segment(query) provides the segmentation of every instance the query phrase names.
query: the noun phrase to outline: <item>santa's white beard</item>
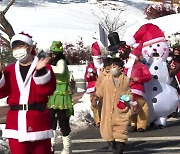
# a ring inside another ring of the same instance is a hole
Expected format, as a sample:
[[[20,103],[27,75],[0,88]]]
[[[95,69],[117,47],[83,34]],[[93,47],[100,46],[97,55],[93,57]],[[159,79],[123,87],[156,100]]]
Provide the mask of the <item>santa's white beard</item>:
[[[103,68],[103,64],[102,60],[99,61],[93,60],[94,66],[98,69],[99,69]]]

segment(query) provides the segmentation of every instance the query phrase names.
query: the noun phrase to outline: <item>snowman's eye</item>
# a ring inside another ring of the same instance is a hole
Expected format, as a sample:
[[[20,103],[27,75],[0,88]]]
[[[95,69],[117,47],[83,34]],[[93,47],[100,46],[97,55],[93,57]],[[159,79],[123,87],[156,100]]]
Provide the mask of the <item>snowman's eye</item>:
[[[160,47],[160,44],[157,44],[157,47]]]
[[[150,48],[152,48],[152,45],[149,45]]]

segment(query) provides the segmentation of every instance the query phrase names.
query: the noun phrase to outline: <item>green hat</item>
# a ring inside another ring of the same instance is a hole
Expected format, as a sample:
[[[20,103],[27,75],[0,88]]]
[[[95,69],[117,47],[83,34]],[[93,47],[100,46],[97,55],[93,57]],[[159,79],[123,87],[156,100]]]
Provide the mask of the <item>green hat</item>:
[[[61,41],[53,41],[51,47],[50,46],[50,51],[57,52],[63,52],[63,47]]]

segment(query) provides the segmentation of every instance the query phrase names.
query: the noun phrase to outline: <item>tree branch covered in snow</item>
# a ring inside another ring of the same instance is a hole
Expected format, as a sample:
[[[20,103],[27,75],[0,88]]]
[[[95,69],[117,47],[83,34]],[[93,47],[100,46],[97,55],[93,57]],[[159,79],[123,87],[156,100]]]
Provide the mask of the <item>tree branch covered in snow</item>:
[[[7,11],[8,11],[11,6],[12,5],[14,5],[12,4],[16,1],[15,0],[11,0],[6,7],[3,12],[4,16],[5,15]]]
[[[13,28],[6,18],[5,19],[5,15],[9,9],[13,4],[15,1],[16,0],[11,0],[7,5],[5,9],[3,10],[5,11],[1,11],[0,14],[0,22],[1,30],[0,28],[1,32],[1,36],[3,32],[4,33],[9,37],[10,40],[14,34],[15,34]],[[6,40],[8,39],[4,39],[6,38],[2,36],[1,39],[5,41],[6,42],[8,46],[10,46],[9,41]]]
[[[126,21],[124,21],[121,19],[122,11],[123,13],[126,9],[126,5],[122,6],[116,5],[118,4],[107,3],[103,4],[103,2],[101,5],[101,3],[97,6],[99,11],[97,13],[93,12],[95,16],[99,18],[100,23],[107,32],[110,33],[115,31],[120,30],[123,28],[126,23]],[[111,9],[106,9],[109,8]]]

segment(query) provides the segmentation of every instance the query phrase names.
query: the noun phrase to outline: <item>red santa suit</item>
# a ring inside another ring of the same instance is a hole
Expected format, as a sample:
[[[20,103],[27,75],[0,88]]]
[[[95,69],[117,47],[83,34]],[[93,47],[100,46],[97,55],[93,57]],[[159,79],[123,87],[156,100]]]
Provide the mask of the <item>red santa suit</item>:
[[[25,81],[23,82],[20,72],[19,61],[5,68],[3,72],[2,77],[0,80],[0,98],[8,97],[7,102],[8,105],[16,105],[23,104],[24,106],[32,103],[43,104],[47,105],[48,101],[48,96],[52,95],[55,89],[56,84],[54,74],[50,66],[47,66],[47,72],[44,76],[35,77],[35,72],[36,74],[35,68],[38,61],[38,57],[35,57],[26,77]],[[3,137],[8,138],[12,138],[17,139],[21,142],[28,141],[33,141],[47,139],[52,137],[53,133],[52,132],[49,112],[47,109],[43,112],[36,110],[30,110],[8,111],[6,123],[6,128],[3,132]]]
[[[100,72],[103,67],[103,64],[101,56],[100,48],[97,42],[93,43],[91,48],[92,50],[92,54],[93,62],[91,62],[87,65],[86,70],[84,77],[84,78],[87,83],[87,88],[86,93],[90,93],[90,100],[92,103],[93,95],[94,91],[95,93],[95,87],[98,76]],[[98,109],[97,107],[93,107],[91,104],[91,109],[93,112],[93,117],[96,125],[99,126],[100,121]]]
[[[85,92],[89,93],[93,93],[95,90],[95,86],[98,76],[100,72],[103,67],[102,59],[101,56],[101,52],[99,46],[97,42],[93,43],[91,48],[92,50],[92,52],[93,62],[91,62],[87,65],[86,70],[84,77],[84,78],[87,83],[87,91]]]
[[[35,56],[28,70],[27,75],[23,70],[27,68],[20,68],[20,64],[19,60],[14,64],[12,64],[5,68],[4,69],[1,75],[0,82],[0,98],[7,97],[7,103],[10,108],[7,114],[6,127],[4,131],[2,136],[9,139],[10,150],[12,154],[19,154],[34,153],[34,154],[38,153],[51,154],[51,146],[50,139],[53,135],[53,132],[51,128],[51,124],[49,111],[46,107],[48,102],[48,96],[52,95],[56,88],[56,81],[55,76],[50,65],[46,65],[43,69],[45,70],[43,74],[38,74],[36,68],[39,59]],[[31,48],[32,44],[32,40],[28,35],[24,35],[24,33],[21,33],[14,36],[11,41],[21,41],[27,43]],[[22,67],[27,67],[26,65]],[[25,78],[24,73],[26,76]]]
[[[91,93],[95,91],[95,85],[98,77],[97,70],[95,67],[93,62],[91,62],[87,65],[86,69],[85,76],[84,75],[85,80],[87,83],[87,91],[85,92],[90,93]],[[92,72],[87,72],[90,71]]]
[[[134,126],[138,128],[136,129],[140,129],[141,128],[145,130],[147,126],[149,116],[148,105],[144,98],[145,94],[144,83],[150,81],[151,77],[151,75],[147,66],[144,64],[138,61],[135,61],[133,65],[130,67],[124,69],[124,73],[131,79],[130,82],[130,86],[133,96],[133,100],[136,101],[141,108],[137,114],[132,115],[131,120],[131,126]],[[131,54],[136,55],[134,56],[138,57],[141,55],[142,45],[141,43],[138,47],[133,50]],[[133,81],[133,78],[137,78],[137,81]]]
[[[130,77],[131,79],[135,77],[139,78],[138,79],[138,81],[137,82],[133,82],[132,79],[130,83],[131,90],[133,94],[138,95],[143,97],[145,94],[144,83],[149,81],[151,79],[151,75],[147,66],[144,64],[140,62],[135,62],[133,66],[132,69]],[[131,68],[127,69],[126,67],[124,70],[125,74],[128,74],[128,72]]]

